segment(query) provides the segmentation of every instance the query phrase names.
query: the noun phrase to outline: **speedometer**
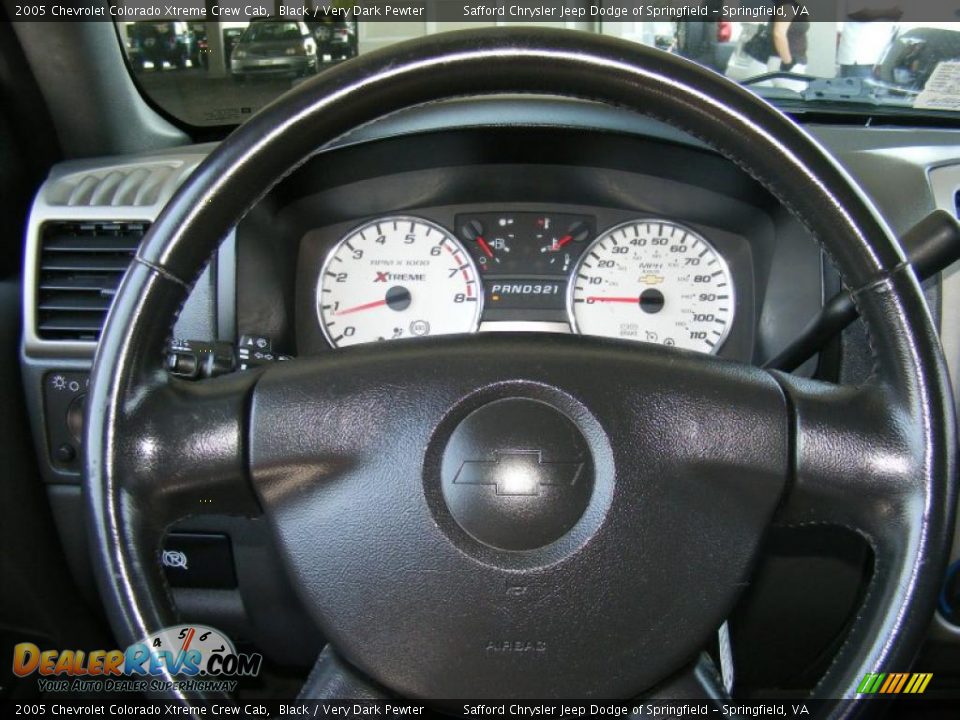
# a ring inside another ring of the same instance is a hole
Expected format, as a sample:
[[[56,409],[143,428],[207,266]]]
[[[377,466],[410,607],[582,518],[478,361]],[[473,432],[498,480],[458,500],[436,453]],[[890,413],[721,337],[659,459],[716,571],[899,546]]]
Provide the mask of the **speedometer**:
[[[730,272],[723,258],[707,240],[695,231],[673,222],[657,220],[638,220],[619,225],[600,235],[583,255],[574,272],[568,294],[568,309],[573,330],[585,334],[667,345],[703,352],[716,352],[728,336],[734,317],[734,291]]]
[[[319,277],[317,288],[317,313],[324,335],[333,347],[340,347],[361,343],[431,335],[469,333],[478,328],[483,296],[479,288],[476,269],[469,255],[451,233],[438,225],[419,218],[397,216],[378,219],[367,223],[343,237],[330,252]]]

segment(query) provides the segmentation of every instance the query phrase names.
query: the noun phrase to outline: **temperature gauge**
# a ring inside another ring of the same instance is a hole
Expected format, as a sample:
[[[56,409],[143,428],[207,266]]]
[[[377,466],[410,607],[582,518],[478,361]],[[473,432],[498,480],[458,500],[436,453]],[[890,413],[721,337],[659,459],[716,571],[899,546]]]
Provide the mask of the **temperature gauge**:
[[[542,245],[539,250],[551,270],[564,273],[570,270],[576,257],[580,255],[583,249],[582,243],[590,237],[590,227],[584,222],[578,220],[567,226],[556,226],[548,216],[536,221],[543,226],[542,239],[548,239],[547,243]]]

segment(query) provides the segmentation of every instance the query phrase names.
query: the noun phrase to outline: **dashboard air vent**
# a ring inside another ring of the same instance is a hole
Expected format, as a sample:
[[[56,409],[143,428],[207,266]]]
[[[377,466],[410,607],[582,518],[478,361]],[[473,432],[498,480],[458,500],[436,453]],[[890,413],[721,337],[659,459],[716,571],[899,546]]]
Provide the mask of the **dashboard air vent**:
[[[52,222],[42,226],[37,295],[37,336],[47,340],[70,341],[97,341],[116,290],[135,253],[149,225],[142,222]]]

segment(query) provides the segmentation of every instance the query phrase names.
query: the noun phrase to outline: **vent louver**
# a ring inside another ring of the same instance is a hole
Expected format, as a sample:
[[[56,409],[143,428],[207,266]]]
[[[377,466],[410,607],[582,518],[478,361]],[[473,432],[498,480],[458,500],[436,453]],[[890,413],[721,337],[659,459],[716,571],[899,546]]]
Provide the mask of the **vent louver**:
[[[72,341],[97,341],[115,293],[149,225],[142,222],[53,222],[42,227],[37,298],[37,336],[47,340]]]

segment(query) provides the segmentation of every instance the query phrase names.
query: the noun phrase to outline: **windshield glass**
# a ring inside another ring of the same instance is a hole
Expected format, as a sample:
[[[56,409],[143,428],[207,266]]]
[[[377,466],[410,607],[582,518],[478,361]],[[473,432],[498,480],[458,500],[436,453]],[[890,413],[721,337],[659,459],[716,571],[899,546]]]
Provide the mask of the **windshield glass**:
[[[290,0],[277,0],[262,4],[219,5],[208,2],[197,6],[113,5],[111,12],[128,64],[142,91],[176,119],[193,126],[236,126],[290,87],[347,59],[402,41],[433,33],[479,26],[531,24],[613,36],[678,54],[746,85],[764,97],[791,110],[813,109],[831,112],[909,113],[929,115],[960,111],[960,23],[954,22],[954,3],[918,0],[762,0],[664,0],[643,3],[632,0],[544,0],[534,3],[464,3],[447,0],[406,0],[294,5]],[[164,12],[182,13],[168,19],[156,14]]]

